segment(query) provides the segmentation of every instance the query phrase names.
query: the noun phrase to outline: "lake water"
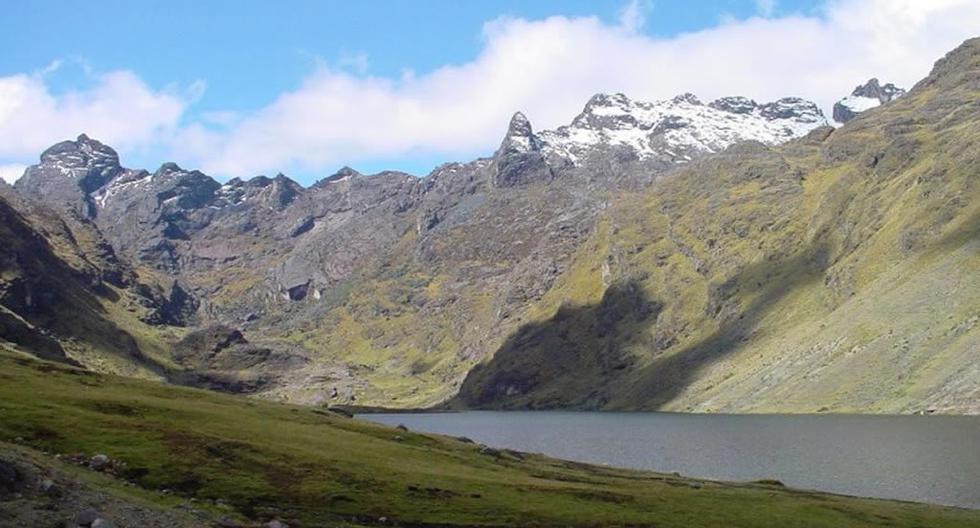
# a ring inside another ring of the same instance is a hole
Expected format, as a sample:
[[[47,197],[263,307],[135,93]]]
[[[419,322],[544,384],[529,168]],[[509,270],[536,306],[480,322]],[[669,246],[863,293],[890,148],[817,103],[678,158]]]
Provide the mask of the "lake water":
[[[792,415],[699,415],[663,413],[513,412],[474,411],[458,413],[422,414],[375,414],[358,417],[391,425],[404,424],[412,430],[467,437],[490,446],[544,454],[565,459],[628,468],[652,470],[720,480],[753,480],[773,477],[792,487],[862,496],[918,501],[980,509],[980,417],[938,416]]]

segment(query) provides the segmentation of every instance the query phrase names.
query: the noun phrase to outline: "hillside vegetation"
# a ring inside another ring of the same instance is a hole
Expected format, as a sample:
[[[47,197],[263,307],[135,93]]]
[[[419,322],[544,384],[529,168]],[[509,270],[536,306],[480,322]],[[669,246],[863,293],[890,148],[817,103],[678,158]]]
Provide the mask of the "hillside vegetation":
[[[794,491],[774,484],[730,484],[563,462],[536,455],[489,449],[457,439],[391,429],[317,409],[288,406],[110,376],[27,358],[11,351],[0,353],[0,443],[8,453],[26,453],[34,462],[101,490],[103,495],[140,503],[146,508],[172,508],[193,498],[203,520],[220,515],[247,525],[278,518],[298,527],[382,525],[437,526],[558,526],[759,527],[980,526],[980,513],[967,510]],[[114,460],[116,479],[84,469],[72,469],[40,451],[85,459],[98,452]],[[7,501],[0,509],[0,522],[20,503]]]
[[[837,130],[823,129],[778,148],[747,142],[669,175],[645,192],[617,198],[568,268],[532,312],[536,316],[500,346],[493,358],[469,374],[455,404],[472,407],[572,407],[615,409],[657,409],[708,412],[931,412],[980,413],[980,182],[980,40],[972,40],[936,64],[933,73],[902,98],[864,114]]]
[[[515,115],[500,147],[492,157],[442,165],[424,178],[391,171],[368,176],[347,168],[306,188],[282,175],[221,182],[168,162],[154,172],[122,168],[115,150],[83,135],[47,149],[14,188],[0,187],[0,338],[51,359],[60,358],[95,370],[240,393],[294,404],[477,408],[556,408],[730,412],[980,413],[980,153],[980,39],[971,39],[936,63],[929,76],[899,98],[862,113],[841,128],[818,127],[796,140],[776,145],[743,140],[720,152],[693,150],[681,157],[643,157],[630,148],[601,141],[588,146],[588,156],[555,160],[522,114]],[[600,136],[630,119],[603,119],[611,109],[639,108],[622,95],[599,95],[574,120]],[[703,116],[718,114],[688,94],[672,102]],[[646,139],[659,149],[676,128],[656,126]],[[686,132],[700,131],[696,122],[670,120]],[[701,121],[712,130],[733,126],[731,121]]]

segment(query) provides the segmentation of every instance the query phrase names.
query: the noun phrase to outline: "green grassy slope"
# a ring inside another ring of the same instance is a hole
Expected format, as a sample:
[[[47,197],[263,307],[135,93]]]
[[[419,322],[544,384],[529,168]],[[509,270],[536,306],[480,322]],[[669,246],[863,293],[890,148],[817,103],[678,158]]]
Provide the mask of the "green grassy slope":
[[[293,407],[81,371],[4,352],[0,354],[0,442],[20,442],[52,453],[104,453],[127,464],[121,475],[139,485],[130,495],[167,504],[183,497],[225,500],[243,520],[285,519],[295,526],[371,525],[380,519],[412,525],[545,525],[578,526],[651,525],[663,527],[945,526],[980,526],[980,512],[913,504],[850,498],[789,490],[762,484],[724,484],[649,473],[601,468],[510,452],[481,453],[478,446],[443,437],[399,431],[313,409]],[[99,481],[107,493],[122,493],[123,485]],[[156,495],[138,490],[173,489],[175,496]]]
[[[620,197],[568,270],[534,310],[539,314],[499,348],[493,359],[473,371],[463,385],[456,405],[484,407],[572,407],[622,409],[662,409],[707,412],[925,412],[980,413],[980,282],[980,148],[980,40],[973,39],[939,62],[931,75],[900,100],[868,112],[836,131],[823,131],[778,148],[746,143],[673,174],[643,194]]]

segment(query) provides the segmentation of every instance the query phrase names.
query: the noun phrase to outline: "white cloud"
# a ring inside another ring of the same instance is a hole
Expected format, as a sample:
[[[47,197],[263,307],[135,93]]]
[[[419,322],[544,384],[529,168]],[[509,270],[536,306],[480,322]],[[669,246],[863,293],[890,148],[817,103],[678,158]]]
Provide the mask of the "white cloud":
[[[187,104],[204,91],[204,83],[194,83],[185,94],[178,94],[174,89],[155,91],[130,71],[115,71],[92,77],[93,85],[88,89],[60,94],[53,94],[46,82],[45,75],[59,68],[61,61],[56,61],[37,73],[0,77],[0,159],[33,160],[44,149],[56,142],[74,137],[83,132],[122,150],[156,145],[166,141],[175,130]]]
[[[807,97],[826,109],[872,75],[907,88],[930,71],[931,63],[980,29],[980,3],[975,0],[830,0],[818,13],[769,16],[776,1],[758,1],[759,15],[746,20],[724,19],[715,27],[669,38],[648,37],[639,31],[652,4],[647,0],[626,2],[617,21],[608,24],[596,17],[554,17],[538,20],[505,17],[485,23],[480,52],[470,61],[420,73],[409,70],[393,78],[369,75],[367,55],[351,52],[332,62],[318,60],[315,70],[294,89],[280,94],[261,109],[217,108],[185,126],[178,125],[186,109],[203,91],[202,83],[180,93],[173,89],[154,90],[133,73],[121,71],[96,76],[92,89],[54,95],[45,84],[44,73],[0,77],[0,162],[28,162],[50,144],[84,131],[126,153],[134,149],[169,150],[174,161],[220,176],[247,176],[281,170],[317,173],[342,165],[380,159],[419,158],[467,159],[494,151],[513,111],[524,111],[538,130],[568,123],[594,92],[622,92],[641,100],[665,99],[689,90],[705,100],[736,94],[767,101],[786,96]]]
[[[409,72],[399,78],[365,76],[324,66],[311,75],[295,90],[281,94],[275,101],[226,129],[190,126],[177,144],[177,153],[194,157],[207,171],[237,177],[284,169],[318,170],[369,158],[441,154],[448,159],[493,151],[513,111],[523,110],[538,129],[568,123],[593,93],[621,91],[637,99],[652,100],[690,91],[705,99],[738,93],[764,101],[792,95],[813,99],[825,109],[871,75],[908,87],[926,74],[935,60],[980,29],[980,4],[974,0],[838,0],[827,5],[820,16],[798,15],[724,22],[710,29],[661,40],[635,33],[643,19],[643,3],[627,3],[616,26],[593,17],[577,18],[554,17],[533,21],[505,17],[485,24],[483,50],[472,61],[417,75]],[[775,2],[759,2],[764,15]]]
[[[23,174],[26,168],[26,165],[20,164],[0,164],[0,178],[10,184],[15,183]]]

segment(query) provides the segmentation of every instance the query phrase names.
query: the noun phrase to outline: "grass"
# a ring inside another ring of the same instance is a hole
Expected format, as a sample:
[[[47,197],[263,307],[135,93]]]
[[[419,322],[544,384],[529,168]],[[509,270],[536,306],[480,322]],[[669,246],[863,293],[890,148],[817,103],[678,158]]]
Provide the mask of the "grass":
[[[340,416],[326,410],[282,405],[82,371],[0,351],[0,441],[11,442],[19,437],[34,449],[57,453],[104,453],[126,463],[125,476],[139,484],[138,490],[173,489],[176,496],[224,500],[243,517],[257,521],[277,517],[299,526],[372,525],[385,516],[391,524],[456,526],[560,526],[757,527],[980,526],[980,512],[917,504],[861,499],[792,490],[769,484],[730,484],[586,465],[512,452],[482,454],[477,446],[451,438],[405,432]],[[175,498],[146,492],[143,496],[162,503]]]
[[[872,111],[821,140],[804,140],[770,148],[743,144],[668,175],[645,191],[616,197],[542,301],[526,309],[543,336],[569,336],[561,348],[570,350],[556,370],[552,346],[526,346],[512,354],[496,353],[462,385],[460,399],[487,407],[520,408],[560,407],[701,412],[817,412],[911,413],[929,410],[945,413],[977,413],[977,362],[980,327],[969,323],[980,311],[976,277],[980,264],[977,139],[980,135],[976,82],[911,93],[898,103]],[[583,320],[555,316],[558,305],[584,306],[600,320],[605,316],[600,300],[611,285],[629,281],[661,308],[656,317],[622,322],[607,336],[582,334]],[[625,356],[628,367],[612,371],[594,366],[610,355]],[[518,390],[499,391],[515,378],[525,382]]]

